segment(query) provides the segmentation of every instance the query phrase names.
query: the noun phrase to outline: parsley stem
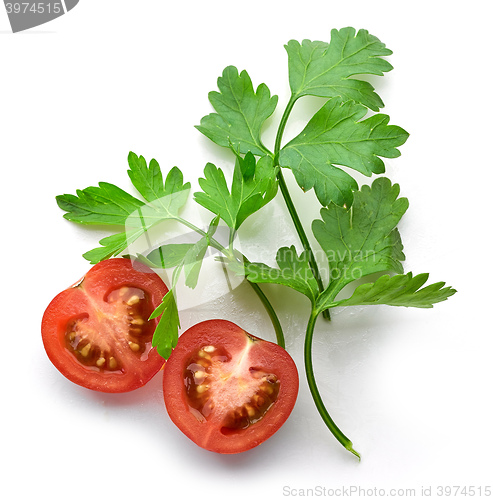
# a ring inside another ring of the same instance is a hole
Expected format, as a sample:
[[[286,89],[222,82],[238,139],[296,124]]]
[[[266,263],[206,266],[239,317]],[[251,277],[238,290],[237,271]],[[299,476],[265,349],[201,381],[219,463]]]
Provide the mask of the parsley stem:
[[[263,304],[271,320],[276,336],[276,341],[279,346],[285,349],[285,339],[281,323],[274,308],[267,297],[261,289],[257,283],[251,282],[247,280],[250,285],[257,295]],[[244,265],[250,264],[250,262],[246,256],[242,255]]]
[[[262,302],[270,318],[273,325],[275,331],[277,344],[281,347],[285,349],[285,341],[283,331],[278,317],[272,305],[258,284],[251,282],[249,282],[255,292]]]
[[[316,280],[320,293],[325,289],[316,260],[309,241],[289,192],[286,182],[282,173],[282,169],[279,163],[279,154],[281,147],[282,136],[290,114],[298,97],[292,95],[281,118],[276,137],[274,150],[275,166],[280,166],[277,176],[281,193],[285,201],[287,208],[304,249],[307,253],[311,270]],[[330,320],[330,313],[328,309],[323,311],[324,318]]]
[[[337,426],[329,414],[323,402],[316,383],[313,369],[312,350],[312,345],[315,325],[319,312],[314,309],[311,314],[307,327],[304,348],[304,356],[305,368],[308,385],[317,409],[324,422],[335,437],[345,448],[356,456],[360,460],[361,458],[359,453],[353,449],[352,443]]]
[[[281,118],[280,122],[275,141],[274,151],[275,157],[279,154],[281,147],[282,136],[290,114],[297,99],[298,98],[292,95],[287,105]]]
[[[270,318],[274,328],[278,345],[285,349],[285,340],[281,324],[273,306],[258,284],[251,282],[247,280],[250,285],[260,299],[266,310]],[[230,246],[229,250],[212,237],[208,236],[206,232],[185,219],[176,216],[177,221],[196,232],[202,236],[208,237],[209,245],[218,250],[229,260],[235,260],[234,249],[233,250],[234,231],[230,232]],[[244,262],[247,263],[249,262],[245,256],[242,256]]]
[[[175,219],[182,224],[196,232],[200,235],[208,238],[209,245],[218,250],[227,256],[229,255],[227,249],[216,240],[206,233],[206,232],[187,220],[180,217],[176,217]]]

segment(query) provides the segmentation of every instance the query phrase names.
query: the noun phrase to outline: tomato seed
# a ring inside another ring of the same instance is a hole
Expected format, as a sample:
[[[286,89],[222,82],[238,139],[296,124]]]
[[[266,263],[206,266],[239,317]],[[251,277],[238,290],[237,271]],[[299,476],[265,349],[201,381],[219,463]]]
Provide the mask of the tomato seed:
[[[251,417],[255,416],[256,412],[256,411],[253,407],[248,404],[245,404],[245,408],[249,417]]]
[[[88,343],[79,351],[82,356],[84,357],[88,357],[90,353],[91,349],[91,343]]]
[[[127,304],[130,306],[136,305],[140,300],[140,299],[137,295],[133,295],[127,300]]]
[[[141,351],[140,350],[140,345],[137,343],[135,343],[131,341],[128,343],[131,350],[135,352]]]
[[[203,384],[196,386],[196,390],[198,394],[201,394],[205,392],[209,389],[209,385]]]
[[[261,407],[265,402],[265,398],[264,398],[258,394],[255,394],[252,398],[252,400],[255,404],[256,407]]]

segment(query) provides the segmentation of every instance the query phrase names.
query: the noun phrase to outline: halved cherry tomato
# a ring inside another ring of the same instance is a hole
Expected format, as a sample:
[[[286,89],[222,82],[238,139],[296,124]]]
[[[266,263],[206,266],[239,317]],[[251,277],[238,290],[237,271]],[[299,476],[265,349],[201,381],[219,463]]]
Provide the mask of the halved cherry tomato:
[[[42,320],[42,338],[48,356],[57,369],[72,382],[87,388],[104,392],[127,392],[143,386],[162,368],[164,360],[151,345],[152,337],[158,319],[148,321],[148,317],[161,302],[168,289],[159,276],[146,266],[125,258],[113,258],[99,263],[90,269],[81,281],[56,296],[47,307]]]
[[[299,380],[296,365],[288,353],[276,344],[262,340],[246,332],[238,326],[226,320],[210,320],[195,325],[180,336],[177,345],[165,365],[163,383],[165,404],[171,419],[184,434],[201,447],[214,452],[229,454],[242,452],[259,445],[275,433],[284,423],[294,407],[298,392]]]

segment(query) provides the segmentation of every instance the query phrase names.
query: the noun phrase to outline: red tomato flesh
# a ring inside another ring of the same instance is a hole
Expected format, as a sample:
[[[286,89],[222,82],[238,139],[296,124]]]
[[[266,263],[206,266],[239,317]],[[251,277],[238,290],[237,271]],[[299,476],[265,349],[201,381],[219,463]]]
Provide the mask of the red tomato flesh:
[[[127,392],[143,386],[159,371],[164,363],[163,359],[152,346],[152,338],[158,319],[148,321],[148,317],[159,304],[168,290],[161,278],[146,266],[123,258],[115,258],[103,261],[91,268],[80,282],[57,295],[48,306],[42,319],[42,339],[48,356],[57,369],[72,382],[87,388],[104,392]]]
[[[180,336],[176,347],[165,365],[163,383],[165,404],[171,419],[184,434],[201,447],[219,453],[239,453],[257,446],[275,433],[284,423],[293,409],[298,394],[299,380],[295,363],[286,351],[276,344],[268,342],[249,334],[233,323],[223,320],[211,320],[195,325]]]

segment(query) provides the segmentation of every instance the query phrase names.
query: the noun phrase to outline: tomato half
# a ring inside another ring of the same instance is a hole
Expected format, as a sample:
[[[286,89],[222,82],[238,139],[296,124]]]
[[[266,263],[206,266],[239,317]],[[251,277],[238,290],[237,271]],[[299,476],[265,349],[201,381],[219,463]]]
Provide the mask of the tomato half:
[[[163,383],[165,405],[171,419],[184,434],[202,448],[215,452],[229,454],[242,452],[259,445],[275,433],[284,423],[294,407],[298,393],[299,381],[296,365],[288,353],[276,344],[262,340],[246,332],[238,326],[226,320],[211,320],[194,325],[180,336],[177,345],[165,365]]]
[[[125,258],[113,258],[99,263],[92,267],[81,281],[57,295],[47,307],[42,320],[42,339],[48,356],[57,369],[72,382],[87,388],[104,392],[126,392],[145,385],[163,366],[164,360],[151,345],[152,338],[158,319],[148,321],[148,317],[161,302],[168,289],[159,276],[146,266]]]

